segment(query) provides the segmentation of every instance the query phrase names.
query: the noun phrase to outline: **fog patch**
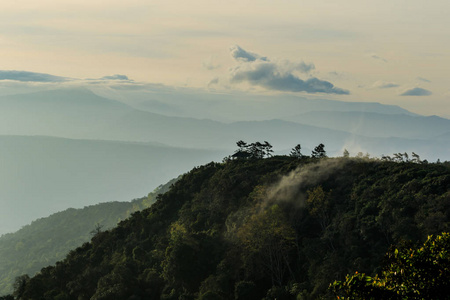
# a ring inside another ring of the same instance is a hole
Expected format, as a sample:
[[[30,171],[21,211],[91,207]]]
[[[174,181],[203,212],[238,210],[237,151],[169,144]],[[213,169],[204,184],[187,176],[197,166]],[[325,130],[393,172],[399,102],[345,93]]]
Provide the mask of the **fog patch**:
[[[311,188],[326,180],[337,171],[344,168],[351,160],[347,158],[335,158],[331,159],[321,159],[316,163],[299,166],[299,167],[287,175],[282,177],[278,182],[270,187],[267,192],[267,198],[269,202],[292,202],[299,206],[303,206],[307,198],[305,191],[305,188]]]

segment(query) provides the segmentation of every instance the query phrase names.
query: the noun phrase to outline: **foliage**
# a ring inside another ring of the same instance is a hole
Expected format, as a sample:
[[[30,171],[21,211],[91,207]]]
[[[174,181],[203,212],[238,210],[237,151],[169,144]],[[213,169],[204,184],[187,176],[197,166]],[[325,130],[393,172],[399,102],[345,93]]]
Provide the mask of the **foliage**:
[[[267,157],[271,157],[273,152],[272,148],[273,146],[268,142],[264,140],[264,143],[256,142],[249,144],[241,140],[236,143],[239,148],[232,156],[233,158],[238,159],[261,159]]]
[[[343,154],[344,159],[345,158],[349,158],[350,156],[350,154],[348,150],[346,149],[344,149]]]
[[[311,157],[316,158],[322,158],[327,157],[324,144],[323,145],[322,143],[317,146],[316,146],[312,152]]]
[[[353,275],[347,275],[345,281],[336,281],[329,286],[339,298],[348,299],[449,299],[450,279],[450,236],[447,232],[435,237],[429,236],[425,243],[421,246],[411,247],[404,245],[397,249],[392,248],[386,255],[384,269],[381,274],[373,277],[360,273],[356,273]]]
[[[263,159],[238,159],[196,167],[181,178],[149,208],[135,212],[115,228],[99,232],[91,241],[71,251],[64,260],[46,268],[26,282],[23,288],[23,299],[276,299],[310,299],[331,296],[327,286],[335,280],[344,280],[346,274],[358,271],[372,277],[380,271],[380,262],[390,245],[404,240],[425,241],[428,235],[450,230],[450,168],[445,164],[420,164],[408,162],[401,163],[357,158],[333,158],[322,160],[306,157],[273,156]],[[280,199],[274,192],[280,184],[284,184],[288,192]]]
[[[263,211],[252,215],[249,219],[238,231],[237,235],[244,249],[243,255],[244,263],[249,264],[262,265],[271,280],[273,286],[281,286],[285,282],[286,274],[289,268],[290,260],[289,256],[295,245],[295,232],[291,226],[285,219],[285,217],[278,205],[273,205]]]
[[[166,192],[176,179],[160,186],[146,197],[127,202],[112,202],[89,206],[79,209],[72,208],[35,221],[14,233],[4,235],[0,237],[0,294],[12,293],[15,277],[25,274],[32,276],[43,267],[53,264],[62,259],[73,249],[90,240],[92,236],[117,225],[118,222],[127,218],[134,212],[148,207],[156,201],[157,194]]]
[[[302,145],[298,144],[291,150],[290,155],[291,157],[302,158],[303,154],[301,152],[301,146]]]

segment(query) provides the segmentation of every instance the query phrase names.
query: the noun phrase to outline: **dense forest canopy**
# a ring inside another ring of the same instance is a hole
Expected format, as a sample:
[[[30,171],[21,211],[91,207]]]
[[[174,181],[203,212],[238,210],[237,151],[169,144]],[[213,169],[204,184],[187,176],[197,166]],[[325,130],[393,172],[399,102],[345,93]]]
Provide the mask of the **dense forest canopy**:
[[[327,158],[324,148],[319,145],[315,157],[299,155],[301,147],[291,156],[228,158],[222,163],[212,163],[195,168],[180,179],[149,208],[136,212],[113,229],[97,233],[91,241],[72,251],[64,260],[43,269],[35,277],[22,276],[16,280],[14,296],[19,299],[301,299],[334,296],[328,288],[334,280],[345,280],[346,274],[358,272],[372,276],[381,271],[381,263],[390,246],[407,240],[424,242],[429,234],[439,234],[450,229],[450,168],[448,163],[432,164],[413,161],[394,161],[360,158]]]

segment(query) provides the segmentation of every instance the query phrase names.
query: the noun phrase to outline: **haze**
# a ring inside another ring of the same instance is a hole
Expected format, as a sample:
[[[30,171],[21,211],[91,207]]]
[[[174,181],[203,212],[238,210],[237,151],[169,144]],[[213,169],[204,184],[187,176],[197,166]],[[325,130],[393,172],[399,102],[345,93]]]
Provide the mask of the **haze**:
[[[158,186],[197,165],[219,160],[235,151],[235,142],[241,139],[251,142],[267,140],[274,145],[275,154],[286,154],[299,142],[306,155],[319,143],[325,143],[329,155],[341,155],[345,148],[354,156],[360,153],[379,157],[399,152],[414,152],[431,161],[450,159],[450,84],[450,38],[449,1],[287,1],[115,1],[40,1],[24,0],[2,3],[0,11],[0,144],[2,189],[0,193],[1,213],[0,234],[15,230],[35,219],[69,207],[78,207],[108,201],[126,201],[143,196]]]

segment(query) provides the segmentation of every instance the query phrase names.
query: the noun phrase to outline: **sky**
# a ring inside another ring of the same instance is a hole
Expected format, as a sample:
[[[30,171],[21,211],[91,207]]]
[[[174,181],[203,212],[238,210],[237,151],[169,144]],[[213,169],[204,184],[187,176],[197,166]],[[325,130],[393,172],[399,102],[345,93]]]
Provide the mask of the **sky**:
[[[200,0],[185,1],[111,0],[17,0],[0,3],[0,91],[13,83],[34,84],[59,84],[76,79],[113,79],[141,83],[151,83],[228,93],[234,92],[271,95],[290,93],[312,98],[322,98],[349,101],[364,101],[398,105],[418,114],[450,117],[450,17],[450,1],[446,0],[370,0],[312,1],[292,0],[242,0],[238,1]]]

